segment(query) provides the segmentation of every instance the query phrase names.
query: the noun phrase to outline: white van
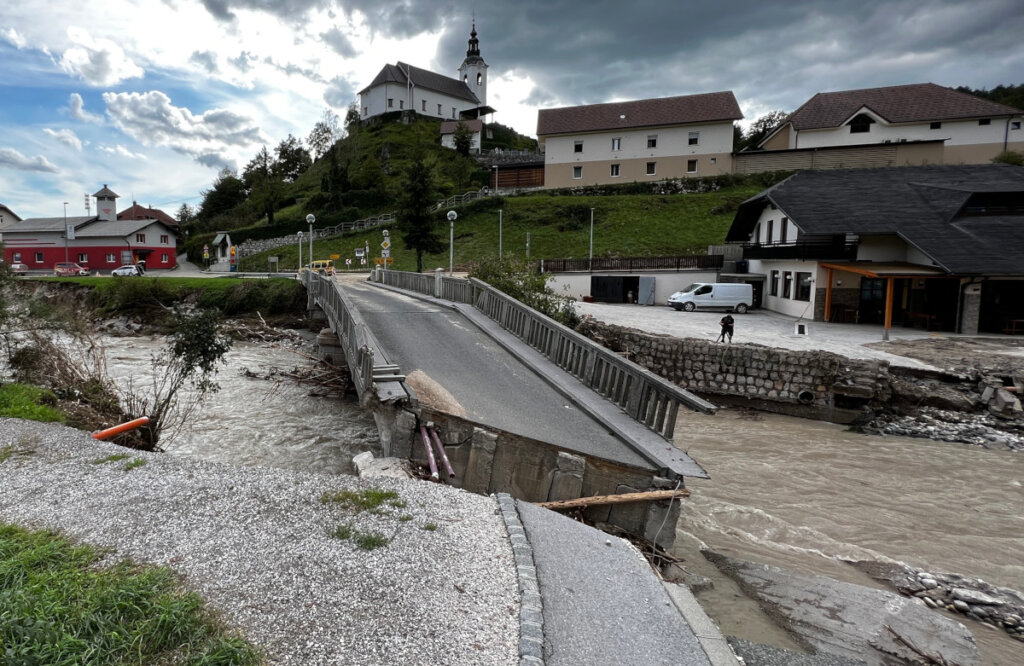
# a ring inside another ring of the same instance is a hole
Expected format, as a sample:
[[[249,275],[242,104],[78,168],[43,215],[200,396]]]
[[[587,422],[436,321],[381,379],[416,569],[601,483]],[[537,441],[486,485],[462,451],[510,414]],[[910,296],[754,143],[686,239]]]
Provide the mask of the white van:
[[[682,290],[674,293],[668,299],[667,304],[677,310],[684,310],[690,312],[696,309],[719,308],[729,309],[741,314],[746,313],[753,303],[753,285],[741,283],[694,283]]]

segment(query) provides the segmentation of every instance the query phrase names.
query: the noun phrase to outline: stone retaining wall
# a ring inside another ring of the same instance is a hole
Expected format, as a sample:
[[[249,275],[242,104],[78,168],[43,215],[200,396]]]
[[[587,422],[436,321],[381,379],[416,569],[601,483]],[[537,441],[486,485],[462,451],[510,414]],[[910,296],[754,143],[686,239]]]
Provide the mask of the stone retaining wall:
[[[772,405],[787,407],[778,411],[844,422],[851,420],[867,407],[878,408],[888,402],[892,396],[888,362],[850,359],[825,351],[791,351],[750,344],[723,344],[695,339],[683,339],[652,334],[628,328],[608,325],[588,319],[577,328],[581,333],[684,388],[698,393],[726,397],[740,397],[756,402],[757,408],[772,409]]]

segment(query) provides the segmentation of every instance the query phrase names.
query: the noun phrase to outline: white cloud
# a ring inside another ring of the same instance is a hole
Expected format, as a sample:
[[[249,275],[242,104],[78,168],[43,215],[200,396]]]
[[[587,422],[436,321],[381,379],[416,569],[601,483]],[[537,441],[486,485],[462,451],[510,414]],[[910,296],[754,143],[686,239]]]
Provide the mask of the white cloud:
[[[88,112],[84,108],[84,102],[80,94],[76,93],[71,93],[69,100],[69,109],[71,117],[89,123],[99,124],[103,122],[102,116]]]
[[[103,97],[107,107],[107,113],[116,127],[144,145],[167,147],[175,151],[192,157],[203,164],[233,162],[228,156],[266,141],[256,122],[248,117],[227,109],[213,109],[197,116],[186,108],[173,106],[169,97],[159,90],[145,93],[104,93]]]
[[[27,44],[26,40],[18,31],[13,28],[10,28],[5,31],[0,32],[0,36],[20,50],[24,48]]]
[[[71,76],[78,76],[92,86],[111,86],[126,79],[144,76],[144,71],[129,58],[121,47],[110,39],[102,38],[93,39],[85,29],[72,26],[67,29],[68,38],[76,45],[65,50],[60,60],[61,68]]]
[[[26,157],[16,150],[9,148],[0,148],[0,167],[6,167],[18,170],[51,173],[59,173],[58,168],[41,155],[31,158]]]
[[[126,158],[148,160],[148,158],[145,154],[134,152],[119,144],[112,146],[100,145],[96,148],[101,151],[113,155]]]
[[[82,151],[82,142],[72,130],[66,129],[55,130],[48,128],[44,128],[43,132],[57,141],[78,151]]]

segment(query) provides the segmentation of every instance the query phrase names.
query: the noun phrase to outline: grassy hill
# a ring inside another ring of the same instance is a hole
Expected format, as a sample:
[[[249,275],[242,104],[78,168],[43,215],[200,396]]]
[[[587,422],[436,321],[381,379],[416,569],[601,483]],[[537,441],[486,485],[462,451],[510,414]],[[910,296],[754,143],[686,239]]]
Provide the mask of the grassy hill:
[[[709,193],[662,195],[638,194],[631,195],[553,196],[548,193],[509,197],[491,197],[458,209],[454,235],[454,262],[457,269],[466,269],[481,258],[498,256],[499,210],[502,218],[502,244],[504,253],[525,257],[527,233],[530,237],[530,259],[588,257],[590,226],[590,209],[594,208],[594,256],[664,256],[705,253],[708,245],[722,242],[739,203],[763,189],[763,185],[754,183],[723,188]],[[379,229],[314,242],[314,255],[317,260],[339,254],[338,267],[343,270],[345,258],[354,258],[354,250],[369,242],[372,256],[378,256],[383,237]],[[295,245],[242,259],[241,270],[267,271],[269,255],[279,256],[282,270],[297,266],[298,250]],[[424,268],[448,267],[449,226],[443,210],[436,215],[438,232],[444,241],[444,252],[424,257]],[[393,269],[415,270],[415,254],[405,248],[397,229],[391,229]],[[308,262],[308,241],[303,247],[303,262]]]

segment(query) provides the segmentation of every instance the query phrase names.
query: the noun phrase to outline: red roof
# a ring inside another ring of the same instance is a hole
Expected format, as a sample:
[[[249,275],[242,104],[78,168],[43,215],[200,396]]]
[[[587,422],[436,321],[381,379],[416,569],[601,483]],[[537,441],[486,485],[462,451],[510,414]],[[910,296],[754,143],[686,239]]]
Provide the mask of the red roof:
[[[901,123],[1001,116],[1020,114],[1021,110],[931,83],[924,83],[816,94],[788,117],[786,122],[791,123],[797,131],[839,127],[865,107],[890,123]]]
[[[561,108],[539,110],[537,136],[560,134],[688,124],[721,121],[731,121],[741,119],[743,115],[732,92],[722,92]]]
[[[132,206],[117,214],[117,220],[141,220],[154,219],[162,222],[174,230],[176,230],[180,227],[179,222],[159,209],[147,208],[139,205],[134,201]]]

